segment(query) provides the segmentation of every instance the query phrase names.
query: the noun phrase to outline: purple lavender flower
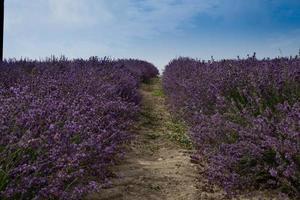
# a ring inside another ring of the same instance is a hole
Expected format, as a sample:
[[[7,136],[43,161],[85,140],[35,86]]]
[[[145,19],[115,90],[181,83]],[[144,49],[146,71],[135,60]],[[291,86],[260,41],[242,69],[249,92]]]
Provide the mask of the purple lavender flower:
[[[284,192],[290,195],[299,196],[300,170],[300,89],[300,58],[284,58],[269,60],[259,60],[252,58],[241,60],[224,60],[217,62],[207,62],[186,58],[177,58],[168,64],[163,75],[163,84],[170,110],[177,116],[182,118],[190,127],[190,134],[198,151],[194,157],[204,159],[208,164],[206,175],[211,183],[221,185],[230,194],[240,189],[248,189],[256,186],[268,188],[284,188]]]
[[[138,87],[141,81],[145,81],[157,75],[158,71],[152,64],[137,60],[115,60],[92,58],[88,60],[72,60],[52,58],[42,62],[25,60],[15,61],[4,61],[0,66],[0,198],[17,199],[21,198],[28,199],[81,199],[85,194],[98,190],[102,185],[106,184],[111,174],[110,167],[124,153],[123,144],[131,138],[129,130],[135,119],[139,110],[140,96],[138,92]]]

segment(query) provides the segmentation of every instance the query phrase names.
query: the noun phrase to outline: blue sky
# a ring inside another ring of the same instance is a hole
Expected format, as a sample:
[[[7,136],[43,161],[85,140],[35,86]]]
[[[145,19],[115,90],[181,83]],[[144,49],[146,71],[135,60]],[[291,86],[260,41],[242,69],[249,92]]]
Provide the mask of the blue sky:
[[[52,55],[65,55],[70,58],[96,56],[110,56],[116,58],[130,57],[148,60],[161,69],[172,59],[179,56],[187,56],[204,59],[208,59],[212,56],[217,59],[224,58],[234,58],[238,55],[242,57],[257,51],[258,57],[273,57],[281,55],[286,56],[298,54],[300,46],[300,0],[294,0],[151,0],[5,0],[5,33],[4,54],[6,58],[20,57],[41,58]]]

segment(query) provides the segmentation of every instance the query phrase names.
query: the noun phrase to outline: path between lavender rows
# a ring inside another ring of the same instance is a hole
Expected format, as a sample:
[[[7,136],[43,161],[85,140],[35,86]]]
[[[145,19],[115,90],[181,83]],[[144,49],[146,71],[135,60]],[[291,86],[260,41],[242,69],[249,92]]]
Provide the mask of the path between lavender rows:
[[[108,200],[115,199],[133,200],[138,199],[152,199],[189,200],[198,199],[198,191],[196,187],[197,177],[197,168],[190,160],[191,150],[177,141],[185,142],[184,128],[172,119],[165,105],[164,98],[161,87],[161,81],[157,78],[141,86],[141,93],[143,97],[141,116],[139,121],[135,129],[135,139],[129,146],[129,153],[127,153],[124,161],[114,169],[118,178],[112,179],[112,187],[101,190],[100,194],[93,194],[88,198],[92,199]]]
[[[184,125],[171,117],[166,105],[160,78],[156,78],[146,84],[142,84],[140,91],[142,95],[142,105],[141,116],[138,122],[134,128],[135,138],[128,146],[128,150],[123,161],[113,169],[115,176],[112,180],[112,186],[103,189],[98,193],[89,195],[86,199],[93,200],[187,200],[228,199],[223,191],[217,187],[209,184],[202,174],[205,167],[205,163],[192,164],[191,160],[191,156],[193,152],[191,142],[187,136],[187,132]],[[241,195],[233,199],[279,199],[263,191],[256,191],[247,194]]]

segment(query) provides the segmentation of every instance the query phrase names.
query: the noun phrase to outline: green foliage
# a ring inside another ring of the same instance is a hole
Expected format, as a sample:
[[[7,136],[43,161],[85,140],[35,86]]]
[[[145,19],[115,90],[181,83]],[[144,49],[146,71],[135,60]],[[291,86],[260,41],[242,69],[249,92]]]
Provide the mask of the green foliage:
[[[153,79],[146,79],[142,81],[142,83],[148,85],[152,85],[153,83]]]
[[[9,150],[4,147],[1,147],[0,150],[1,151],[0,154],[1,155],[0,162],[0,192],[5,190],[6,186],[9,184],[10,180],[9,176],[10,170],[14,168],[19,162],[21,159],[23,152],[24,154],[23,150],[19,149],[15,150]]]
[[[247,87],[248,97],[241,93],[239,88],[232,89],[225,95],[227,100],[230,102],[234,102],[237,110],[235,111],[240,111],[246,108],[246,109],[251,108],[253,116],[257,116],[262,114],[268,107],[271,111],[276,112],[276,105],[283,103],[286,101],[290,103],[291,105],[296,102],[300,100],[300,85],[293,81],[285,81],[283,84],[282,89],[279,91],[277,88],[270,86],[259,93],[258,92]],[[256,98],[260,99],[259,102],[252,101]]]
[[[225,113],[222,115],[226,118],[225,119],[229,121],[243,126],[246,127],[249,123],[240,113],[231,111],[232,112]]]
[[[237,132],[232,132],[226,136],[228,137],[226,138],[225,143],[229,144],[233,144],[237,142],[239,138],[239,136]]]
[[[6,172],[2,169],[2,165],[0,168],[0,192],[5,190],[5,189],[9,182],[9,177],[7,173],[8,172]]]
[[[229,90],[229,94],[228,98],[233,100],[236,104],[236,105],[240,111],[243,107],[245,107],[248,102],[247,98],[243,95],[240,93],[238,89],[234,89],[230,91]]]
[[[153,96],[160,97],[164,97],[165,96],[164,92],[162,88],[158,88],[154,89],[154,91],[152,93]]]
[[[152,108],[150,107],[144,107],[144,108],[140,113],[140,118],[143,126],[147,127],[148,126],[152,126],[156,125],[157,121],[158,120],[156,114],[152,112]]]
[[[300,155],[296,155],[298,156],[295,156],[294,161],[295,159],[295,163],[299,166],[297,167],[300,167]]]
[[[270,173],[269,173],[265,171],[258,171],[260,172],[256,173],[256,176],[255,181],[258,183],[265,183],[269,180],[271,180],[275,178],[271,176]]]
[[[75,144],[80,144],[81,140],[80,134],[76,134],[71,138],[71,142]]]
[[[263,157],[263,161],[272,166],[272,165],[276,165],[276,151],[272,150],[274,149],[271,149],[267,150],[265,153],[264,151]]]
[[[11,169],[13,169],[19,164],[23,157],[27,157],[30,163],[31,162],[37,159],[40,153],[41,153],[39,149],[25,148],[27,149],[22,148],[10,149],[8,149],[2,146],[1,148],[0,146],[0,156],[1,154],[0,161],[0,192],[5,190],[10,181],[10,173]]]
[[[186,133],[187,133],[187,129],[184,123],[178,120],[174,119],[172,119],[170,123],[166,124],[167,127],[170,132],[169,132],[168,136],[170,139],[175,141],[184,147],[188,149],[192,149],[193,147],[192,143],[190,139]]]
[[[257,160],[253,158],[250,156],[244,156],[244,157],[240,159],[237,165],[237,172],[240,174],[247,174],[251,171],[248,170],[251,169],[251,168],[256,166],[257,164]]]

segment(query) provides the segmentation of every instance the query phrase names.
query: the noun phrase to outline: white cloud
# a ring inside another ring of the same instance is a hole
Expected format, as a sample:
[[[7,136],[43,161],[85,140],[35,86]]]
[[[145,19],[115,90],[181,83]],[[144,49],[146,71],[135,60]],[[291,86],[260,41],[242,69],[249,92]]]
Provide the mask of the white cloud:
[[[84,0],[48,0],[48,5],[50,9],[50,18],[56,25],[82,27],[87,27],[93,25],[100,25],[108,22],[113,18],[113,14],[104,6],[104,1]]]
[[[155,37],[161,34],[175,34],[180,32],[180,26],[188,24],[190,19],[200,12],[207,12],[213,5],[216,0],[211,1],[203,0],[116,0],[112,1],[104,0],[14,0],[6,1],[6,32],[9,36],[13,32],[17,33],[30,30],[35,33],[45,31],[70,31],[64,33],[79,32],[94,32],[102,37],[124,41],[137,37],[142,38],[150,38]]]
[[[264,7],[260,3],[267,0],[255,0],[251,1],[237,0],[6,0],[6,9],[5,32],[5,57],[18,57],[25,56],[36,58],[47,56],[54,54],[58,55],[63,54],[72,57],[87,57],[93,55],[103,56],[107,55],[117,57],[135,57],[151,59],[162,67],[173,57],[181,55],[199,56],[208,58],[212,55],[219,56],[233,56],[254,50],[255,46],[263,52],[272,52],[268,49],[276,49],[281,46],[283,52],[292,49],[299,48],[299,32],[291,34],[286,30],[282,35],[274,37],[273,33],[269,33],[271,40],[264,43],[260,41],[266,37],[257,38],[253,41],[247,40],[245,35],[241,36],[242,42],[236,41],[237,38],[227,40],[223,33],[217,34],[199,28],[199,23],[195,29],[199,29],[197,33],[207,33],[197,38],[196,33],[189,33],[186,28],[194,28],[196,15],[207,15],[221,21],[240,22],[244,24],[245,18],[251,18],[255,14],[260,21],[266,19]],[[283,0],[271,0],[278,3]],[[211,27],[216,26],[212,23]],[[289,0],[294,2],[298,0]]]
[[[88,15],[89,9],[88,4],[84,3],[86,2],[82,0],[51,0],[47,2],[49,2],[50,12],[51,19],[62,24],[69,24],[73,25],[80,24],[84,24],[90,22],[92,19],[90,15]]]
[[[211,2],[200,0],[187,0],[183,1],[173,0],[146,0],[142,1],[122,0],[116,0],[116,6],[108,6],[109,9],[111,9],[110,13],[114,13],[114,19],[113,23],[117,23],[116,28],[121,31],[128,36],[147,37],[156,36],[154,35],[165,33],[173,34],[178,31],[180,26],[184,24],[189,22],[189,20],[197,14],[201,12],[204,12],[211,7]]]
[[[109,54],[113,54],[132,50],[132,43],[136,43],[138,39],[149,41],[158,37],[163,34],[168,35],[172,35],[180,33],[180,26],[188,24],[190,20],[198,13],[207,11],[212,5],[212,1],[202,0],[115,0],[111,1],[105,0],[12,0],[6,1],[5,48],[5,55],[9,57],[20,57],[26,52],[30,51],[30,56],[45,54],[52,54],[56,52],[53,47],[61,47],[56,51],[61,53],[61,49],[71,55],[76,55],[79,51],[92,53],[92,48],[97,56],[105,50]],[[77,49],[74,48],[76,43]]]
[[[101,32],[119,32],[116,34],[127,37],[148,37],[163,33],[174,33],[174,31],[178,31],[179,26],[187,22],[198,13],[205,12],[212,7],[212,1],[202,0],[187,0],[183,1],[173,0],[145,0],[141,1],[133,0],[116,0],[112,1],[102,0],[47,0],[50,8],[50,19],[57,24],[66,27],[84,27],[97,26],[102,28]]]

